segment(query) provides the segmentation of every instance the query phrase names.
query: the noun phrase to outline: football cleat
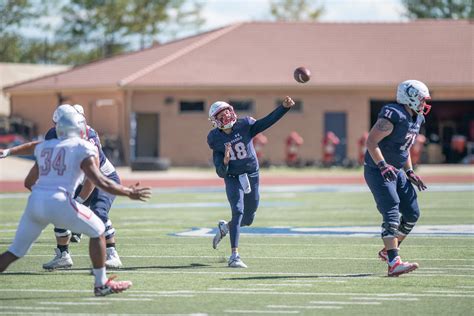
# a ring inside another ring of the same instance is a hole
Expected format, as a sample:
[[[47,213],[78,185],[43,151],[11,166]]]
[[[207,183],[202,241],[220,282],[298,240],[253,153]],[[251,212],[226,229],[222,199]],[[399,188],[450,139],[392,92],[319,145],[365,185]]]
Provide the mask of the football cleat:
[[[229,231],[228,227],[228,223],[224,220],[220,220],[218,223],[218,230],[216,233],[216,234],[213,239],[213,248],[216,249],[221,240],[226,236]]]
[[[231,255],[228,262],[228,266],[234,268],[247,268],[247,266],[241,259],[239,255]]]
[[[399,275],[411,272],[417,269],[420,266],[416,263],[402,262],[400,257],[398,256],[393,260],[396,261],[392,264],[388,264],[388,277],[398,277]]]
[[[382,249],[378,252],[378,256],[380,259],[381,260],[388,263],[389,259],[387,251],[384,247],[383,249]],[[399,251],[399,248],[396,249]]]
[[[54,258],[50,261],[44,264],[43,263],[43,268],[47,270],[64,269],[71,268],[73,264],[72,258],[71,257],[69,253],[65,251],[61,252],[59,248],[55,248],[55,252],[56,254]]]
[[[82,236],[82,234],[80,233],[72,233],[71,236],[70,241],[74,243],[80,243]]]
[[[113,247],[109,247],[111,248],[106,248],[106,260],[105,264],[106,268],[113,269],[117,269],[122,267],[123,266],[118,254],[115,248]]]
[[[382,261],[387,262],[388,262],[388,254],[385,248],[384,248],[378,252],[378,256]]]
[[[114,275],[112,276],[111,276],[103,286],[97,287],[94,288],[94,295],[97,296],[106,296],[108,295],[122,292],[128,289],[132,286],[132,282],[130,281],[112,281],[117,277]]]

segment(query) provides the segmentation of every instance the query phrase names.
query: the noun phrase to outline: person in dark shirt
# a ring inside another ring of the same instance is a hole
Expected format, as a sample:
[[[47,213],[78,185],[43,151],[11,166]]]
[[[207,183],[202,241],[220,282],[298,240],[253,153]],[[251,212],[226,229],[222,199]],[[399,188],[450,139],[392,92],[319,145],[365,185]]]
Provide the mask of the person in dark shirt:
[[[397,91],[397,102],[388,104],[381,109],[377,121],[370,131],[367,141],[367,150],[364,161],[364,178],[372,193],[379,211],[383,215],[383,220],[381,236],[385,247],[378,254],[381,259],[388,263],[388,276],[396,276],[413,271],[419,267],[417,263],[403,262],[398,254],[399,246],[414,227],[420,215],[416,192],[412,185],[415,185],[421,191],[427,188],[423,181],[414,173],[410,155],[410,148],[415,141],[421,126],[425,121],[425,116],[432,107],[426,103],[430,98],[429,90],[425,84],[416,80],[408,80],[399,84]]]
[[[290,97],[286,96],[281,105],[265,117],[257,120],[251,117],[238,118],[231,105],[223,101],[219,101],[212,104],[209,111],[209,118],[214,128],[209,133],[207,139],[208,144],[213,153],[213,161],[218,176],[224,178],[227,198],[231,206],[232,217],[229,223],[221,219],[218,223],[218,230],[213,240],[213,246],[215,250],[223,237],[230,233],[230,240],[232,252],[228,262],[229,267],[242,268],[248,267],[241,259],[238,252],[238,247],[240,232],[240,227],[252,225],[259,202],[259,164],[252,140],[254,136],[270,127],[286,114],[295,103]]]

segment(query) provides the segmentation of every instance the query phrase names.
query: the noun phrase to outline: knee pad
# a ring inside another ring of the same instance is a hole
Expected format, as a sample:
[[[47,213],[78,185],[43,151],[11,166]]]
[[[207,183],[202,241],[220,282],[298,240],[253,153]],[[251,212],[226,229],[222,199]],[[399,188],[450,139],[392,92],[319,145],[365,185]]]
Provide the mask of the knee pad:
[[[56,228],[55,226],[54,230],[55,236],[58,237],[67,237],[67,236],[71,235],[71,231],[66,229]]]
[[[382,230],[381,235],[382,239],[387,238],[394,238],[400,235],[400,233],[398,230],[399,224],[397,223],[386,223],[384,222],[381,227],[382,227]]]
[[[115,236],[115,230],[112,226],[112,222],[110,220],[107,220],[106,224],[105,222],[105,231],[104,235],[106,240],[109,239],[110,239]]]
[[[245,213],[241,223],[241,226],[250,226],[253,222],[255,217],[255,213],[251,213],[253,214],[246,216]]]
[[[398,229],[399,233],[401,236],[405,236],[409,234],[414,227],[416,223],[416,221],[414,222],[407,222],[402,216],[400,225],[399,225]]]

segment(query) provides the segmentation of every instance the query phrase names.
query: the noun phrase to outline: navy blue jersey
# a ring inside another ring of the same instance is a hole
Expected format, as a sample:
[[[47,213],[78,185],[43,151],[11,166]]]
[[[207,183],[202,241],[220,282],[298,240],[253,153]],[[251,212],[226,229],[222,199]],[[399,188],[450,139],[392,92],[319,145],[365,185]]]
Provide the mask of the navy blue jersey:
[[[378,118],[382,118],[390,121],[394,127],[392,133],[380,141],[378,145],[387,163],[392,165],[397,168],[402,168],[406,163],[409,153],[410,148],[413,144],[419,132],[421,126],[425,120],[422,114],[412,117],[409,112],[405,109],[404,105],[393,103],[384,106],[379,113]],[[376,162],[374,162],[367,150],[365,157],[365,164],[372,167],[376,167]]]
[[[98,135],[96,131],[91,127],[87,125],[87,134],[89,142],[90,142],[97,147],[99,155],[100,169],[103,174],[107,176],[115,172],[115,169],[108,159],[106,157],[102,149],[101,143]],[[53,139],[57,138],[57,135],[55,127],[51,127],[53,128],[49,129],[45,136],[45,140]]]
[[[217,174],[221,177],[225,177],[226,175],[235,176],[245,173],[252,173],[259,170],[259,166],[258,161],[252,140],[254,136],[270,127],[282,117],[289,109],[279,105],[275,110],[265,117],[259,120],[249,117],[239,118],[232,128],[232,132],[228,134],[217,128],[210,131],[207,138],[208,145],[213,151],[213,160]],[[228,166],[224,166],[223,162],[225,151],[225,144],[231,144],[231,157]]]

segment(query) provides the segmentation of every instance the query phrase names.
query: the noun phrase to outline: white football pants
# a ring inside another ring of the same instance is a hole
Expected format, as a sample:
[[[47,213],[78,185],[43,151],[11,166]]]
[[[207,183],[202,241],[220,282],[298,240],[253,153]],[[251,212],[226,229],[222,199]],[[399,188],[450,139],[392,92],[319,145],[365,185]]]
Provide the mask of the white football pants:
[[[105,227],[102,221],[87,207],[74,201],[70,194],[65,191],[59,190],[34,189],[30,196],[25,210],[20,220],[13,242],[7,250],[19,258],[25,255],[47,225],[51,223],[56,227],[62,227],[78,233],[82,233],[92,238],[100,237],[105,232]]]

